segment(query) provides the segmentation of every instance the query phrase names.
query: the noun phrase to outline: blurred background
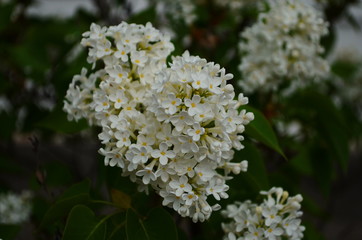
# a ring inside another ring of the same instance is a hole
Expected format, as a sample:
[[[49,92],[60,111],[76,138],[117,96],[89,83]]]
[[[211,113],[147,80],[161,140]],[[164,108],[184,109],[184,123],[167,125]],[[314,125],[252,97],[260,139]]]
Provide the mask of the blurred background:
[[[241,77],[237,67],[241,58],[237,50],[240,32],[255,22],[259,9],[253,5],[232,10],[225,5],[216,5],[217,1],[125,0],[0,0],[0,192],[4,197],[6,193],[20,194],[29,191],[23,198],[29,201],[32,209],[30,215],[20,223],[11,224],[0,221],[0,239],[61,239],[62,224],[55,225],[46,231],[42,231],[38,227],[47,209],[66,188],[86,178],[90,178],[94,195],[109,200],[107,174],[113,176],[104,169],[102,157],[97,153],[100,146],[97,136],[99,129],[88,128],[86,121],[70,122],[62,109],[65,95],[73,76],[80,73],[82,67],[89,67],[86,61],[87,52],[79,44],[83,34],[93,21],[101,25],[114,25],[124,21],[142,24],[149,22],[162,31],[170,33],[176,48],[174,55],[178,55],[187,49],[193,54],[221,64],[229,72],[234,74],[234,84],[238,91],[242,91],[236,83]],[[251,105],[261,111],[273,128],[288,158],[288,162],[264,146],[256,144],[268,173],[270,187],[278,184],[295,194],[301,192],[304,197],[303,206],[307,239],[355,240],[362,239],[362,195],[360,174],[362,170],[361,126],[362,116],[362,2],[357,0],[322,0],[308,2],[324,13],[324,17],[329,23],[329,34],[322,42],[326,50],[324,57],[328,60],[331,66],[331,75],[327,82],[317,87],[318,96],[317,101],[323,102],[320,108],[316,107],[311,110],[297,104],[314,105],[306,100],[302,104],[298,99],[308,95],[299,95],[291,102],[271,104],[257,94],[250,96]],[[190,239],[215,239],[203,233],[218,221],[212,219],[209,224],[183,227]],[[344,127],[333,125],[326,129],[328,134],[309,121],[334,121],[336,115]],[[241,192],[245,198],[262,189],[250,186],[243,191],[251,189],[249,193]],[[307,121],[298,114],[311,114]],[[192,12],[186,4],[193,4]],[[294,109],[301,109],[301,113],[295,113]],[[286,120],[279,125],[279,119]],[[280,111],[284,114],[280,119]]]

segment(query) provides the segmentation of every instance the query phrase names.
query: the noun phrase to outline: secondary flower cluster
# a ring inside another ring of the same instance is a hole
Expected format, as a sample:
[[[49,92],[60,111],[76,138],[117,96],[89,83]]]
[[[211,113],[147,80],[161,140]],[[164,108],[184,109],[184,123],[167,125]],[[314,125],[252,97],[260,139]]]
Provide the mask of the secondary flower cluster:
[[[10,193],[4,194],[0,194],[0,224],[20,224],[27,220],[28,220],[29,216],[31,212],[31,204],[30,200],[32,196],[31,192],[25,191],[20,194]]]
[[[158,6],[157,6],[161,15],[165,14],[172,18],[173,20],[177,21],[181,21],[187,24],[187,25],[191,25],[195,22],[196,18],[195,9],[195,4],[193,1],[189,0],[163,0],[158,2]]]
[[[102,28],[93,24],[90,32],[85,33],[81,44],[89,47],[89,61],[95,64],[98,58],[103,61],[105,67],[86,77],[87,71],[82,69],[82,74],[74,77],[67,94],[64,108],[70,119],[87,118],[89,123],[103,127],[98,137],[105,146],[98,151],[105,156],[105,165],[122,167],[122,175],[130,177],[132,181],[139,183],[139,190],[147,192],[150,185],[163,199],[163,204],[173,208],[183,216],[191,216],[195,222],[209,218],[213,210],[219,209],[218,205],[210,206],[206,198],[211,195],[217,200],[228,197],[226,180],[230,179],[229,172],[236,174],[247,170],[247,161],[235,163],[230,162],[234,153],[232,148],[241,149],[242,133],[246,124],[253,119],[254,115],[243,110],[239,111],[240,106],[247,104],[248,99],[241,94],[234,100],[235,95],[233,87],[226,82],[233,77],[217,64],[209,63],[205,60],[185,52],[182,56],[174,57],[170,67],[166,66],[165,59],[174,48],[168,38],[160,33],[149,24],[145,26],[122,23],[118,27]]]
[[[320,38],[328,33],[327,24],[316,10],[302,2],[290,0],[276,0],[271,2],[271,8],[269,12],[260,14],[258,18],[258,22],[251,27],[246,29],[241,35],[243,39],[240,44],[240,48],[245,54],[239,67],[244,79],[240,83],[241,87],[246,91],[253,92],[261,86],[263,91],[274,90],[278,88],[284,80],[290,81],[287,91],[288,93],[308,83],[305,81],[311,79],[316,80],[326,76],[329,70],[329,65],[323,58],[319,56],[324,50],[320,44]]]
[[[231,219],[231,222],[221,224],[225,234],[224,240],[265,240],[263,239],[273,240],[290,239],[295,240],[302,239],[305,227],[300,225],[301,221],[302,212],[300,211],[302,198],[303,197],[299,194],[290,198],[287,191],[283,191],[283,189],[274,187],[266,192],[262,191],[260,195],[266,195],[267,197],[260,205],[250,202],[252,201],[238,202],[227,206],[227,209],[222,211],[223,216]]]

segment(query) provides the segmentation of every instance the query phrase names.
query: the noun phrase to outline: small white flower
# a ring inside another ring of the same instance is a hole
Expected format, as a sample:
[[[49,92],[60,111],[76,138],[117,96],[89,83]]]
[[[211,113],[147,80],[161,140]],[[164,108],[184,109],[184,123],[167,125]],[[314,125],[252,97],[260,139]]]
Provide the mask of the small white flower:
[[[152,151],[151,156],[154,158],[158,158],[160,162],[161,165],[166,165],[168,161],[169,158],[173,158],[176,156],[174,152],[170,150],[168,150],[168,147],[166,143],[161,143],[159,147],[159,149],[156,149]]]
[[[183,136],[181,136],[177,139],[180,141],[180,145],[175,146],[175,151],[178,152],[180,148],[180,150],[183,154],[184,153],[194,152],[195,153],[199,151],[199,147],[198,146],[193,140],[191,137]]]
[[[283,233],[283,229],[279,227],[277,227],[277,224],[273,223],[275,224],[273,224],[267,228],[264,232],[265,238],[266,236],[268,240],[273,240],[277,239],[277,237],[282,235]]]
[[[151,151],[152,149],[153,144],[155,143],[155,139],[154,138],[143,135],[138,135],[137,140],[137,144],[139,147],[143,147],[147,148],[148,151]]]
[[[101,143],[104,144],[108,143],[112,137],[113,135],[113,131],[108,127],[104,127],[103,131],[99,134],[98,135],[99,140],[101,140]]]
[[[103,96],[96,99],[95,106],[96,104],[95,109],[96,112],[100,112],[104,110],[107,110],[110,106],[108,98],[105,96]]]
[[[147,167],[143,169],[136,172],[136,175],[142,177],[142,182],[147,185],[148,183],[149,185],[150,181],[154,181],[158,178],[157,177],[153,172],[151,168],[147,168]]]
[[[166,143],[168,147],[172,146],[173,138],[171,130],[171,125],[169,124],[162,124],[161,129],[161,131],[157,132],[156,137],[156,138],[162,142]]]
[[[192,191],[192,187],[191,186],[188,182],[188,178],[186,176],[182,176],[177,180],[172,180],[169,184],[171,188],[175,189],[175,194],[176,196],[180,196],[185,192],[190,192]]]
[[[147,62],[148,59],[146,55],[145,51],[135,51],[131,52],[131,59],[132,63],[138,66],[143,67],[144,67],[146,62]]]
[[[172,168],[165,166],[163,166],[159,165],[159,169],[155,173],[157,177],[160,177],[163,182],[167,182],[169,180],[170,176],[175,175],[175,170]]]
[[[185,202],[185,204],[190,206],[191,204],[192,206],[193,202],[197,201],[198,197],[194,192],[190,191],[190,192],[182,194],[182,198]]]
[[[169,114],[173,115],[174,114],[177,112],[177,107],[182,103],[181,99],[177,98],[173,93],[170,93],[167,97],[167,99],[162,102],[161,105],[162,107],[166,109],[166,113]]]
[[[180,197],[182,196],[176,196],[175,194],[167,192],[168,191],[162,191],[161,190],[160,195],[164,198],[162,204],[165,205],[169,205],[171,204],[174,210],[178,211],[180,208],[180,207],[184,202],[184,200]]]
[[[263,229],[258,227],[256,227],[253,225],[249,225],[248,228],[249,233],[246,235],[245,239],[248,240],[262,240],[263,238]]]
[[[132,147],[130,149],[126,155],[126,158],[130,161],[135,164],[144,163],[146,163],[149,157],[149,153],[147,148],[145,147]]]
[[[128,75],[128,74],[121,66],[117,65],[111,68],[106,68],[106,70],[110,77],[112,77],[117,84],[119,84],[125,79],[127,79]]]
[[[262,215],[265,217],[265,225],[267,226],[271,226],[272,224],[281,222],[282,218],[278,215],[278,209],[275,207],[270,207],[272,208],[267,208],[263,209]]]
[[[117,46],[117,51],[114,52],[114,56],[117,58],[121,59],[121,61],[126,62],[128,61],[128,54],[130,51],[130,47],[128,46],[123,45],[122,43],[118,42],[116,46]]]
[[[187,112],[183,111],[176,115],[173,115],[170,119],[172,123],[175,127],[177,131],[181,132],[187,124],[188,125],[192,125],[194,122],[193,118],[190,116],[189,116]]]
[[[201,127],[199,123],[194,123],[193,126],[194,127],[187,130],[187,134],[192,137],[193,141],[199,141],[202,134],[203,135],[205,133],[205,129],[202,127]]]
[[[282,224],[284,229],[285,229],[286,233],[288,236],[292,236],[294,232],[297,232],[297,230],[300,225],[301,221],[300,219],[299,219],[288,218],[284,219]]]
[[[224,194],[228,189],[229,187],[227,185],[218,183],[214,180],[213,182],[212,179],[209,185],[206,189],[207,194],[213,195],[213,196],[216,200],[220,200],[221,199],[220,196],[224,196],[225,194]],[[222,197],[224,198],[226,197]]]
[[[185,99],[185,104],[188,108],[188,114],[191,116],[193,116],[199,113],[202,113],[202,104],[200,102],[201,99],[199,95],[194,95],[191,100],[189,99]]]
[[[125,96],[124,91],[118,91],[114,93],[109,96],[109,100],[115,103],[114,104],[115,109],[119,109],[120,108],[125,104],[128,102],[128,98]]]
[[[119,148],[121,148],[125,146],[130,146],[131,144],[130,136],[129,132],[125,131],[121,132],[122,131],[117,131],[114,133],[114,137],[119,141],[116,142],[116,146]]]

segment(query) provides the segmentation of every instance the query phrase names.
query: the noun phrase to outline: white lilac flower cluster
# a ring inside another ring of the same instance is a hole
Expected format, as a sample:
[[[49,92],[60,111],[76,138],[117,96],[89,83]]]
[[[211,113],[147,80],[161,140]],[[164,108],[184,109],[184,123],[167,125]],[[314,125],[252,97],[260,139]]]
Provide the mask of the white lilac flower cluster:
[[[262,203],[258,205],[248,200],[244,202],[237,202],[234,204],[228,205],[226,209],[221,212],[223,216],[232,220],[228,223],[222,223],[222,227],[225,233],[224,240],[275,240],[288,239],[295,240],[302,239],[305,227],[301,225],[301,220],[302,212],[300,211],[302,198],[300,194],[289,198],[289,193],[281,188],[272,187],[268,192],[261,191],[261,195],[266,195],[267,197]]]
[[[32,194],[28,191],[24,191],[20,194],[10,193],[0,193],[0,224],[20,224],[28,220],[31,212],[31,202]]]
[[[329,71],[329,66],[326,60],[319,56],[324,50],[320,44],[321,37],[328,33],[328,25],[322,18],[320,13],[312,7],[296,0],[276,0],[270,2],[270,11],[259,15],[257,23],[251,27],[246,29],[241,35],[243,40],[240,44],[241,51],[245,54],[239,67],[243,75],[243,81],[240,81],[240,85],[245,91],[250,92],[257,90],[261,85],[263,91],[276,90],[285,80],[289,81],[286,92],[291,92],[298,88],[306,85],[310,79],[314,81],[327,76]]]
[[[64,109],[68,114],[68,120],[84,118],[88,120],[90,125],[106,126],[111,125],[113,128],[116,123],[123,116],[118,116],[122,109],[129,112],[122,112],[129,117],[134,117],[134,114],[147,97],[148,92],[146,90],[154,81],[154,75],[166,66],[166,57],[175,49],[168,36],[162,34],[149,23],[144,26],[122,22],[122,23],[116,26],[106,27],[101,27],[95,24],[91,24],[90,31],[84,33],[81,44],[89,49],[87,61],[95,66],[96,62],[100,59],[104,67],[87,76],[87,70],[83,68],[80,75],[74,76],[73,80],[68,89]]]
[[[158,7],[157,5],[160,14],[165,14],[169,16],[173,19],[177,21],[181,21],[189,25],[193,24],[196,19],[195,8],[195,4],[193,1],[189,0],[163,0],[158,2]]]
[[[219,205],[210,206],[206,199],[211,195],[217,200],[228,197],[226,181],[231,178],[230,173],[236,174],[247,170],[247,161],[237,162],[230,162],[234,153],[232,149],[240,149],[244,146],[240,142],[243,138],[244,125],[248,124],[254,117],[252,113],[248,113],[244,110],[238,111],[241,106],[247,104],[248,99],[241,94],[234,100],[235,94],[232,85],[226,82],[233,77],[217,64],[212,63],[186,52],[181,56],[175,57],[168,68],[164,61],[173,49],[169,39],[148,24],[145,26],[122,23],[117,27],[102,28],[93,24],[90,32],[85,33],[81,44],[90,47],[88,60],[93,64],[99,59],[104,62],[104,67],[86,77],[86,70],[75,76],[68,90],[64,107],[70,119],[86,118],[92,124],[103,127],[99,137],[104,147],[98,151],[104,156],[105,165],[121,167],[123,175],[138,183],[140,191],[147,191],[150,185],[163,199],[163,203],[177,211],[180,215],[192,217],[193,221],[203,221],[209,218],[212,211],[219,209]]]

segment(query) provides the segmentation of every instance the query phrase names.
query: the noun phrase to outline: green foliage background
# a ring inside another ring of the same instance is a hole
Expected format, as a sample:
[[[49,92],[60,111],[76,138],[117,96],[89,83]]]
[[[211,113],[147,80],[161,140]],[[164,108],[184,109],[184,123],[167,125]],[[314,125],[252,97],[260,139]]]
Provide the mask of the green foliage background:
[[[77,51],[82,33],[88,30],[92,22],[108,25],[124,21],[142,24],[150,22],[156,27],[163,25],[163,19],[158,18],[153,1],[143,12],[134,13],[127,2],[122,0],[111,2],[93,0],[97,12],[93,14],[80,9],[70,18],[40,17],[27,15],[26,11],[35,2],[29,0],[0,2],[0,96],[6,97],[12,105],[9,110],[0,112],[0,192],[17,191],[30,188],[34,193],[32,214],[30,220],[22,225],[0,225],[0,236],[3,240],[18,239],[95,239],[161,240],[184,239],[221,239],[223,234],[220,223],[224,221],[219,213],[214,213],[209,221],[195,224],[162,206],[160,197],[152,192],[148,196],[137,192],[137,185],[120,176],[120,169],[103,166],[103,160],[97,152],[99,145],[97,139],[98,129],[90,129],[84,121],[70,123],[62,109],[64,96],[71,80],[86,64],[86,50]],[[249,96],[249,105],[246,109],[255,113],[255,119],[246,128],[245,149],[236,153],[235,159],[239,161],[246,159],[250,162],[248,172],[240,174],[230,181],[229,199],[220,202],[223,207],[230,203],[250,199],[258,202],[258,192],[274,186],[281,186],[293,195],[299,193],[303,195],[304,224],[307,228],[304,239],[325,239],[323,227],[333,218],[329,209],[336,195],[350,172],[351,155],[361,157],[360,143],[362,126],[357,109],[361,107],[351,102],[342,102],[338,105],[330,98],[340,90],[332,83],[335,77],[347,82],[354,77],[361,65],[360,61],[338,59],[332,63],[331,80],[322,86],[317,85],[302,89],[291,96],[265,95],[258,93]],[[241,59],[237,49],[240,32],[256,20],[258,12],[253,6],[234,12],[220,8],[209,2],[197,5],[197,21],[191,26],[169,18],[169,26],[177,35],[173,40],[176,49],[173,55],[178,55],[187,49],[190,53],[218,63],[235,76],[233,82],[237,91],[241,92],[236,83],[241,77],[237,67]],[[359,24],[348,11],[348,7],[356,5],[357,0],[338,0],[322,5],[327,19],[330,23],[330,33],[323,41],[327,56],[334,50],[336,22],[344,18],[359,31]],[[301,126],[303,136],[293,137],[279,134],[275,123],[280,120],[287,122],[297,121]],[[122,6],[125,12],[122,17],[112,15],[111,8]],[[185,45],[184,39],[188,39],[189,43]]]

